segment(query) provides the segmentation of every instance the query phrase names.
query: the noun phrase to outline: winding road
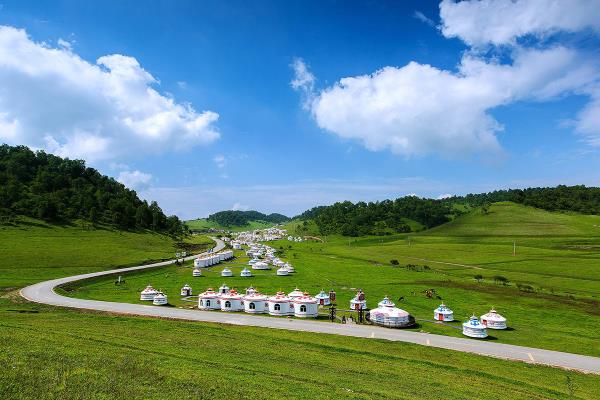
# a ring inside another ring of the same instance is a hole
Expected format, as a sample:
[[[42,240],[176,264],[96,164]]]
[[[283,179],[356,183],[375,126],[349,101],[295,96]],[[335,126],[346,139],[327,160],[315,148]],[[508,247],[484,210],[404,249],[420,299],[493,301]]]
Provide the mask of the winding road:
[[[68,283],[90,278],[165,266],[175,263],[175,260],[139,266],[85,274],[45,281],[23,288],[20,293],[25,299],[34,302],[56,306],[101,311],[122,314],[167,318],[191,321],[218,323],[310,332],[405,342],[445,349],[471,353],[498,358],[514,360],[576,370],[588,373],[600,374],[600,358],[541,349],[464,338],[460,338],[409,331],[391,329],[367,325],[339,324],[297,319],[264,317],[239,313],[215,312],[135,304],[100,301],[71,298],[57,294],[54,289],[58,286]],[[216,245],[213,251],[222,250],[225,245],[221,240],[214,238]],[[189,261],[198,255],[186,257]]]

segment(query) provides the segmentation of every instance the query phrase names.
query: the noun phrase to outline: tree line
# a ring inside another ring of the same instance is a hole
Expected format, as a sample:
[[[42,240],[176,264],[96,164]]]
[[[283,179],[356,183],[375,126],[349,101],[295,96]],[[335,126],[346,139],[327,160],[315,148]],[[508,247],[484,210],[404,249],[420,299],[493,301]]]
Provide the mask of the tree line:
[[[228,211],[222,211],[209,215],[207,220],[215,222],[227,227],[232,226],[243,226],[248,225],[250,221],[261,221],[270,222],[276,224],[289,221],[289,217],[276,213],[266,214],[255,211],[250,211],[230,210]]]
[[[66,159],[40,151],[35,152],[24,146],[16,146],[0,145],[0,216],[9,219],[22,215],[40,219],[54,223],[67,223],[76,220],[84,220],[94,223],[108,224],[123,229],[150,229],[155,231],[177,235],[185,232],[185,226],[177,216],[166,216],[156,202],[141,201],[137,194],[112,178],[102,175],[95,169],[86,166],[84,161]]]
[[[425,227],[430,228],[448,222],[452,211],[450,205],[446,202],[412,196],[408,196],[392,200],[387,200],[376,202],[361,202],[353,203],[349,201],[339,202],[329,206],[319,206],[306,211],[297,217],[304,220],[313,219],[322,235],[339,234],[347,236],[380,235],[403,232],[410,232],[411,228],[406,219],[415,220]]]
[[[583,185],[570,186],[560,185],[556,187],[539,187],[523,189],[515,189],[501,190],[478,194],[469,194],[465,196],[456,196],[442,200],[448,204],[461,203],[476,207],[485,206],[492,203],[503,201],[509,201],[546,210],[551,211],[571,211],[586,214],[600,214],[600,188],[596,187],[587,187]]]

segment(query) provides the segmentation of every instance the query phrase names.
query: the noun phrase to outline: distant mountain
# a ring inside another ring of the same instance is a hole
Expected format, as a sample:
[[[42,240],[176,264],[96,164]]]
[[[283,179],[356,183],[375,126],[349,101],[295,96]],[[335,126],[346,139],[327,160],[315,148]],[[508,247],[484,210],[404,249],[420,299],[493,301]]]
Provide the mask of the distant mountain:
[[[102,175],[96,170],[86,166],[84,161],[66,159],[40,151],[34,152],[25,146],[16,146],[0,145],[0,223],[12,221],[20,215],[31,217],[54,223],[66,223],[76,220],[83,220],[124,229],[146,229],[173,234],[183,233],[185,227],[176,215],[167,217],[155,201],[149,204],[138,197],[135,191],[129,189],[112,178]]]
[[[222,211],[209,215],[207,220],[218,224],[225,227],[238,226],[246,226],[252,221],[262,221],[276,224],[286,222],[290,220],[290,218],[284,215],[276,213],[266,214],[255,211]]]

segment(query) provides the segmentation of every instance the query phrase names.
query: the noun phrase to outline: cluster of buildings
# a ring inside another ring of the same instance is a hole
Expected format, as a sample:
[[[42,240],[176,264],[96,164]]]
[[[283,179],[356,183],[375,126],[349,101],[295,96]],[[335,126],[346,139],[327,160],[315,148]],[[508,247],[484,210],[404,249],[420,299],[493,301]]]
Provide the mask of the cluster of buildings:
[[[198,295],[198,309],[203,310],[218,310],[228,312],[244,312],[254,314],[267,313],[274,316],[293,316],[301,318],[317,318],[319,306],[329,306],[335,301],[336,295],[332,289],[328,294],[323,290],[314,296],[297,288],[287,294],[281,291],[271,296],[259,292],[252,287],[248,288],[242,294],[224,284],[215,292],[211,287]],[[379,302],[377,308],[368,310],[364,293],[361,289],[356,294],[350,301],[350,310],[366,310],[366,319],[373,324],[391,328],[403,328],[413,326],[416,319],[408,312],[397,307],[387,296]],[[463,325],[463,335],[474,338],[484,338],[488,336],[487,329],[507,329],[506,318],[493,309],[479,318],[473,315]],[[141,292],[140,301],[152,301],[154,305],[167,305],[167,296],[163,292],[158,291],[149,285]],[[435,321],[449,322],[454,321],[453,311],[443,303],[433,311]],[[192,296],[192,288],[186,284],[181,288],[180,295],[184,297]]]
[[[201,268],[206,268],[215,265],[219,263],[233,258],[234,254],[233,250],[226,250],[216,253],[209,253],[203,256],[197,257],[194,261],[194,268],[192,272],[193,277],[197,277],[202,276]]]
[[[329,296],[323,291],[316,296],[312,296],[307,292],[303,292],[296,288],[291,292],[287,294],[281,291],[272,296],[265,295],[259,292],[252,287],[246,289],[245,294],[239,293],[234,289],[230,289],[227,285],[222,285],[217,292],[210,288],[198,295],[198,308],[202,310],[218,310],[228,312],[242,311],[254,314],[266,313],[276,316],[293,316],[303,318],[316,318],[318,315],[318,309],[319,305],[325,305],[329,304]],[[328,298],[326,304],[324,298]]]
[[[266,242],[270,241],[279,240],[283,238],[286,234],[286,230],[275,227],[271,228],[251,231],[246,231],[233,234],[235,238],[232,242],[232,248],[235,242],[243,244],[253,244],[259,242]]]

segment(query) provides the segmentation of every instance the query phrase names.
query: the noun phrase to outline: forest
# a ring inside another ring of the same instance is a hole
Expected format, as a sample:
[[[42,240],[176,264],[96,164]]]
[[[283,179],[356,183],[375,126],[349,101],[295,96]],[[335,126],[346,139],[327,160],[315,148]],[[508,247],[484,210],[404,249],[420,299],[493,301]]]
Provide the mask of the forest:
[[[501,190],[478,194],[469,194],[465,196],[459,196],[447,198],[441,201],[450,204],[464,204],[476,207],[485,206],[489,204],[501,201],[509,201],[546,210],[551,211],[571,211],[586,214],[592,214],[596,215],[600,214],[600,188],[596,187],[587,187],[583,185],[570,186],[560,185],[556,187],[539,187],[523,189],[515,189]]]
[[[346,236],[379,235],[412,231],[407,219],[416,221],[427,228],[433,227],[449,221],[452,210],[449,204],[438,200],[426,199],[413,196],[408,196],[392,200],[386,200],[379,202],[361,202],[353,203],[349,201],[339,202],[329,206],[321,206],[308,210],[296,218],[303,219],[313,219],[318,227],[321,234],[341,234]]]
[[[86,166],[84,161],[66,159],[40,151],[35,152],[24,146],[16,146],[0,145],[0,222],[11,221],[21,215],[40,219],[52,223],[70,223],[76,220],[88,221],[93,224],[104,224],[127,230],[144,229],[175,235],[183,233],[186,228],[177,216],[166,216],[156,202],[149,203],[140,199],[135,191],[129,189],[112,178],[102,175],[95,169]]]
[[[266,214],[255,211],[250,211],[231,210],[227,211],[222,211],[209,215],[207,220],[215,222],[227,227],[234,226],[245,226],[251,221],[261,221],[270,222],[276,224],[289,221],[288,217],[279,213]]]
[[[363,202],[353,203],[349,201],[339,202],[329,206],[317,206],[295,217],[302,220],[314,220],[321,234],[339,234],[347,236],[382,235],[412,231],[407,219],[419,222],[427,229],[448,222],[452,217],[463,213],[457,205],[487,208],[492,202],[509,201],[550,211],[568,211],[586,214],[600,214],[600,188],[582,186],[567,186],[561,185],[553,188],[534,188],[501,190],[479,194],[469,194],[465,196],[455,196],[440,200],[436,200],[410,196],[377,202]]]

